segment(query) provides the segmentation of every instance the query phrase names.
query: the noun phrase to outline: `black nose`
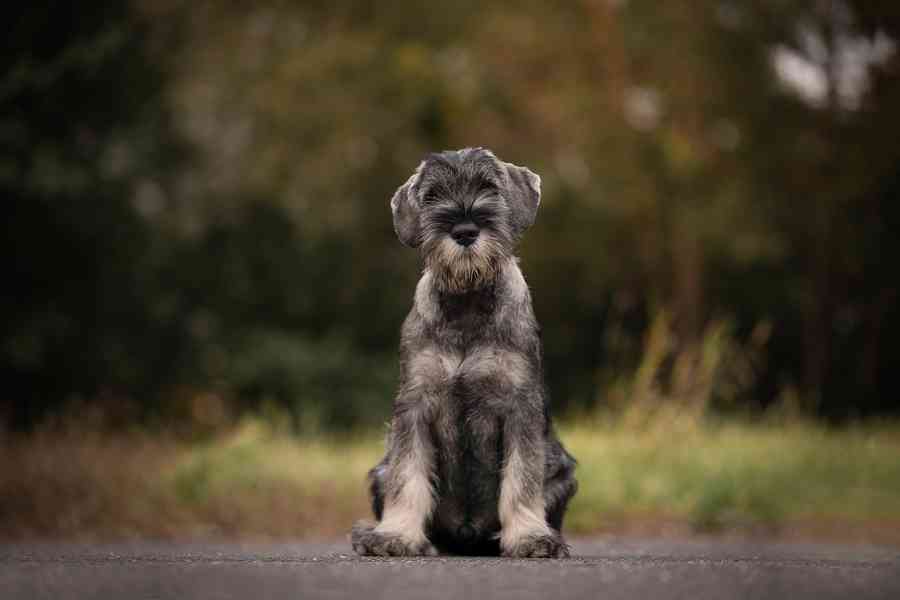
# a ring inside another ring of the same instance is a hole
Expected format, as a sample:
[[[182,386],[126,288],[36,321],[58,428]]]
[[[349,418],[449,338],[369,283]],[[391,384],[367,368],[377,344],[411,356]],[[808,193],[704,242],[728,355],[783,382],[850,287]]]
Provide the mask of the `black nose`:
[[[469,222],[465,222],[454,225],[450,233],[451,237],[459,244],[463,246],[469,246],[475,242],[479,234],[479,228],[473,223]]]

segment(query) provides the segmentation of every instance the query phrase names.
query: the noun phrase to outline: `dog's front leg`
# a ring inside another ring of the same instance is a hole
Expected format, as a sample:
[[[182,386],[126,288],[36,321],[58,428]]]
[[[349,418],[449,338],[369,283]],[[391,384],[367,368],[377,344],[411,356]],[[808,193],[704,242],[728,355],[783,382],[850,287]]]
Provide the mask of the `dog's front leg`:
[[[352,535],[354,549],[360,554],[387,556],[410,556],[437,555],[436,551],[426,536],[426,527],[434,508],[435,502],[432,478],[434,470],[434,445],[430,435],[426,409],[423,402],[404,402],[400,399],[392,422],[386,468],[384,475],[384,506],[381,521],[376,525],[356,524]]]
[[[501,524],[500,542],[503,555],[522,558],[533,557],[556,558],[569,556],[568,548],[560,534],[552,529],[547,522],[543,489],[545,465],[544,415],[541,401],[526,401],[518,403],[506,416],[503,427],[503,452],[504,458],[499,505],[499,516]]]

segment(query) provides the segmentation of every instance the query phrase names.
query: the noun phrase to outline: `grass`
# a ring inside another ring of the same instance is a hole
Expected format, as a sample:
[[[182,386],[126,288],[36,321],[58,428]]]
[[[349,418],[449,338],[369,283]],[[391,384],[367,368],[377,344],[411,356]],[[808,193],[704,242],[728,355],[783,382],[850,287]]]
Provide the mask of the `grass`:
[[[572,530],[583,532],[635,522],[659,520],[702,532],[733,530],[774,533],[795,528],[838,533],[840,537],[854,537],[852,530],[840,533],[839,528],[856,526],[863,537],[886,537],[874,532],[886,525],[893,529],[895,539],[900,539],[900,430],[894,427],[834,431],[806,424],[755,426],[743,424],[698,425],[691,422],[679,426],[676,420],[668,425],[660,423],[634,431],[606,425],[578,426],[564,431],[564,438],[581,462],[579,471],[580,491],[572,503],[569,524]]]
[[[291,437],[257,421],[246,421],[234,429],[209,441],[191,443],[138,434],[119,436],[58,432],[0,439],[0,537],[114,538],[119,537],[331,537],[344,534],[353,520],[368,515],[364,473],[382,454],[382,438],[374,433],[343,437]],[[586,419],[560,427],[561,438],[580,462],[577,474],[581,486],[567,516],[567,532],[575,534],[606,532],[674,533],[721,532],[863,540],[900,543],[900,424],[834,430],[799,422],[758,425],[658,418],[638,426],[602,419]]]

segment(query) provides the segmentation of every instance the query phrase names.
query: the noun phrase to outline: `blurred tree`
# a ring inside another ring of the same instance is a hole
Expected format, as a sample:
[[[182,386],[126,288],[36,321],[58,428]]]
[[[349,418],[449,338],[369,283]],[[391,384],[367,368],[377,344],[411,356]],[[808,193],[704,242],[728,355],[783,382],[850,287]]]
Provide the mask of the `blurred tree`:
[[[520,249],[544,332],[550,383],[559,407],[592,406],[652,389],[655,402],[691,395],[719,407],[759,409],[797,395],[808,412],[835,418],[896,411],[893,340],[898,328],[897,287],[890,259],[896,249],[900,80],[900,10],[891,4],[844,0],[705,0],[677,2],[586,0],[561,5],[532,1],[440,4],[337,2],[170,2],[100,3],[90,11],[36,5],[18,12],[3,61],[0,181],[13,209],[3,241],[14,294],[3,298],[2,368],[25,422],[70,394],[140,398],[148,413],[180,410],[212,391],[251,411],[272,403],[287,408],[298,424],[311,415],[329,427],[374,421],[389,402],[397,332],[412,295],[417,259],[395,240],[387,207],[389,196],[427,151],[482,144],[541,173],[545,184],[542,214]]]
[[[759,36],[767,38],[783,91],[772,99],[771,114],[778,115],[777,126],[758,126],[754,160],[754,188],[788,250],[776,286],[763,288],[784,290],[776,308],[783,333],[774,340],[778,352],[791,352],[785,371],[794,375],[810,411],[841,418],[883,410],[892,404],[889,380],[859,376],[876,368],[870,360],[892,361],[889,354],[874,349],[884,343],[881,327],[896,328],[896,321],[885,320],[897,290],[890,268],[881,258],[896,243],[881,232],[894,219],[883,195],[894,184],[900,149],[896,143],[900,121],[889,107],[898,100],[897,9],[886,4],[878,8],[836,0],[774,4],[758,9]]]
[[[165,347],[144,347],[160,338],[143,339],[155,326],[145,293],[154,262],[153,241],[139,211],[156,211],[170,171],[184,156],[160,103],[162,68],[150,61],[145,44],[148,26],[121,2],[96,2],[87,7],[73,3],[34,2],[15,8],[6,20],[10,24],[0,59],[0,185],[9,213],[4,221],[1,253],[7,291],[0,301],[0,370],[3,374],[5,411],[19,425],[34,421],[49,407],[76,393],[91,398],[115,389],[127,393],[150,386],[161,374],[145,360]]]

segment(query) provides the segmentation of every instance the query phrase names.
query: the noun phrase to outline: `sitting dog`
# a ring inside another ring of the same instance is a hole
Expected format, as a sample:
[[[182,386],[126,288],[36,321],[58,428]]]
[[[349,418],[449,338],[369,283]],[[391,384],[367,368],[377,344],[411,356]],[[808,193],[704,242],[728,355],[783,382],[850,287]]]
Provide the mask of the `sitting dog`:
[[[569,550],[560,533],[564,512],[576,489],[573,457],[562,447],[553,430],[542,375],[540,340],[529,291],[514,254],[515,244],[534,221],[540,201],[540,178],[528,169],[498,160],[488,149],[472,148],[429,155],[390,200],[395,232],[403,244],[420,250],[425,269],[415,291],[413,306],[401,329],[401,377],[389,430],[386,456],[368,473],[373,510],[378,523],[357,521],[350,536],[354,550],[361,555],[400,556],[436,555],[438,551],[469,555],[500,555],[514,557],[566,557]]]

